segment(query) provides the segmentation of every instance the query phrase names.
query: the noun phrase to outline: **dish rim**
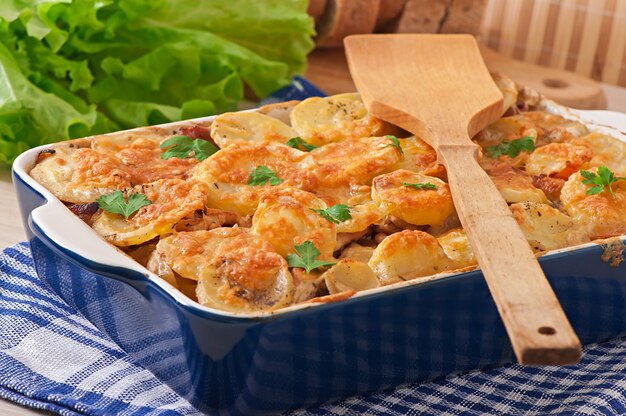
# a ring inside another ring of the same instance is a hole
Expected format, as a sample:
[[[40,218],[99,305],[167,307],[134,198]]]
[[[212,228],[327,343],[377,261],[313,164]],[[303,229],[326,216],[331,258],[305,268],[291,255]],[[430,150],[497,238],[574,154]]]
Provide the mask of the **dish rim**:
[[[139,283],[152,284],[177,304],[195,315],[226,322],[250,323],[279,318],[287,318],[295,314],[320,310],[357,301],[409,290],[416,286],[421,286],[448,281],[452,279],[468,277],[473,273],[480,273],[480,269],[450,271],[357,292],[349,298],[336,302],[307,302],[291,305],[274,311],[254,312],[231,312],[205,306],[189,298],[162,278],[151,272],[119,249],[103,239],[88,225],[71,212],[63,203],[42,185],[35,181],[29,174],[40,151],[58,146],[59,142],[40,146],[27,150],[16,159],[12,169],[14,180],[21,182],[41,197],[46,202],[31,211],[26,219],[32,232],[49,247],[86,270],[118,280],[131,277]],[[601,110],[577,110],[561,106],[551,100],[543,99],[540,110],[582,122],[592,131],[610,135],[626,143],[626,114],[617,112]],[[217,116],[210,116],[108,133],[110,135],[140,131],[149,131],[156,128],[171,129],[193,124],[212,122]],[[540,256],[539,260],[571,255],[573,251],[579,252],[599,247],[604,240],[595,241],[560,249],[548,251]],[[626,246],[626,235],[611,237],[620,241]],[[80,245],[70,240],[68,234],[72,235],[71,240],[80,241]],[[21,211],[22,217],[27,213]],[[63,231],[58,229],[62,224]]]

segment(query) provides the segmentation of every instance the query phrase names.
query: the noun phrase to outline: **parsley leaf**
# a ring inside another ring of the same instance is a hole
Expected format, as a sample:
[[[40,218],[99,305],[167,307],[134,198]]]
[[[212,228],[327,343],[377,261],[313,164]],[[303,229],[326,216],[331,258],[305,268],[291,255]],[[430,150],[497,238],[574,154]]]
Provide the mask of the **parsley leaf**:
[[[612,186],[613,183],[619,180],[626,180],[626,177],[616,177],[612,171],[605,166],[600,166],[597,170],[597,174],[589,171],[581,170],[580,173],[583,178],[582,183],[588,185],[595,185],[585,191],[587,195],[601,194],[606,186],[613,197],[615,196]]]
[[[275,175],[277,174],[265,166],[257,166],[250,174],[248,180],[248,185],[263,185],[267,183],[268,180],[272,187],[279,184],[284,181]]]
[[[385,147],[393,147],[397,149],[401,155],[404,155],[404,152],[400,144],[400,143],[399,139],[395,136],[391,135],[386,135],[385,138],[391,141],[391,144],[390,144]]]
[[[499,145],[486,147],[486,150],[491,158],[497,158],[503,155],[507,155],[512,158],[516,157],[516,156],[523,151],[533,151],[535,148],[535,144],[533,138],[529,136],[526,136],[519,138],[512,141],[504,140]]]
[[[329,221],[335,224],[338,224],[344,221],[346,221],[352,218],[350,211],[348,206],[341,204],[337,204],[327,209],[310,209],[315,212],[316,212]]]
[[[309,152],[314,149],[319,147],[310,144],[303,140],[302,138],[298,137],[293,137],[286,142],[286,145],[296,149],[303,150]]]
[[[100,196],[96,201],[100,209],[116,214],[120,214],[127,218],[142,207],[149,205],[152,203],[144,194],[133,194],[129,196],[127,203],[125,200],[122,191],[118,190],[112,193]]]
[[[304,243],[294,246],[298,254],[288,254],[286,257],[289,267],[304,268],[308,274],[315,268],[330,266],[336,264],[335,262],[316,260],[316,257],[320,255],[320,252],[311,241],[305,241]]]
[[[161,154],[161,159],[169,159],[174,157],[183,159],[188,157],[190,152],[194,152],[194,157],[200,161],[204,160],[211,155],[218,151],[218,148],[208,141],[201,139],[191,139],[190,137],[183,135],[178,135],[170,138],[162,143],[161,143],[160,148],[162,149],[169,148]]]
[[[403,186],[421,190],[427,189],[425,190],[437,190],[437,186],[429,182],[425,183],[412,183],[402,182]]]

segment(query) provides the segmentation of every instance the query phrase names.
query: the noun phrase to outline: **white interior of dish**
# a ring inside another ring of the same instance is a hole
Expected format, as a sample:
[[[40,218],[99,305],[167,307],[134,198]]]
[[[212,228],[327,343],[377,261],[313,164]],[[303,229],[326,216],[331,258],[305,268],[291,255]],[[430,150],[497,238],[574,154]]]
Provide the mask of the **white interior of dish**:
[[[132,270],[142,274],[169,293],[180,304],[225,316],[256,318],[294,310],[318,306],[316,303],[305,303],[293,305],[274,312],[234,313],[206,307],[188,298],[164,280],[154,274],[101,238],[85,223],[75,215],[60,201],[28,174],[35,162],[38,153],[52,145],[45,145],[30,150],[20,155],[14,163],[13,170],[21,179],[45,198],[49,202],[31,212],[32,221],[38,224],[50,239],[59,246],[91,262]],[[568,118],[582,121],[593,131],[609,135],[626,142],[626,114],[607,111],[585,111],[566,108],[545,99],[546,111]],[[362,297],[386,291],[390,288],[397,288],[419,284],[457,274],[460,272],[447,272],[359,292],[352,297]],[[213,120],[215,116],[166,124],[158,127],[173,129],[194,122],[208,122]],[[596,245],[596,243],[585,244],[547,252],[544,257]],[[626,236],[621,236],[620,240],[626,243]]]

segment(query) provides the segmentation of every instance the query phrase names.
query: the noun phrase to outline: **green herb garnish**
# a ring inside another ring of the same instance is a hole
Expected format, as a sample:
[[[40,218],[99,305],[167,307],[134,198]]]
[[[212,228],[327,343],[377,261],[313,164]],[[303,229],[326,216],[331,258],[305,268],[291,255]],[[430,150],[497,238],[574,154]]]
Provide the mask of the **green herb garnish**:
[[[346,221],[352,218],[348,205],[337,204],[327,209],[310,209],[315,212],[316,212],[329,221],[335,224],[338,224],[344,221]]]
[[[298,254],[288,254],[286,258],[289,267],[304,268],[308,274],[314,269],[321,267],[331,266],[337,263],[328,261],[316,260],[316,259],[320,254],[320,252],[311,241],[305,241],[304,243],[294,246]]]
[[[188,157],[190,152],[194,152],[194,157],[200,161],[202,161],[213,154],[218,151],[218,148],[208,141],[201,139],[191,139],[190,137],[183,135],[178,135],[170,138],[162,143],[160,146],[161,149],[169,148],[161,154],[161,159],[169,159],[174,157],[184,159]]]
[[[437,186],[429,182],[425,183],[411,183],[403,182],[402,184],[403,186],[412,188],[420,190],[437,190]]]
[[[302,138],[298,137],[293,137],[286,142],[286,145],[296,149],[303,150],[309,152],[314,149],[319,147],[310,144],[303,140]]]
[[[533,151],[535,148],[535,143],[532,137],[527,136],[512,140],[514,141],[503,140],[499,145],[486,147],[486,150],[491,158],[497,158],[503,155],[507,155],[512,158],[516,157],[520,152],[525,151]]]
[[[265,166],[257,166],[250,174],[248,180],[248,185],[263,185],[269,182],[273,186],[280,184],[283,180],[278,177],[272,170]]]
[[[99,208],[112,213],[123,215],[126,219],[135,212],[144,206],[150,205],[152,203],[144,194],[133,194],[128,197],[128,201],[125,201],[122,191],[118,190],[112,193],[100,196],[96,201],[98,204]]]
[[[390,135],[386,135],[385,138],[391,141],[391,145],[390,143],[387,147],[393,147],[397,149],[400,153],[402,155],[404,155],[404,153],[399,140],[396,136]]]
[[[588,185],[595,185],[587,190],[585,194],[590,195],[598,194],[602,192],[606,186],[613,197],[615,196],[612,186],[613,183],[619,180],[626,180],[626,177],[616,177],[612,171],[605,166],[601,166],[597,168],[597,174],[589,171],[581,170],[580,173],[583,178],[582,183]]]

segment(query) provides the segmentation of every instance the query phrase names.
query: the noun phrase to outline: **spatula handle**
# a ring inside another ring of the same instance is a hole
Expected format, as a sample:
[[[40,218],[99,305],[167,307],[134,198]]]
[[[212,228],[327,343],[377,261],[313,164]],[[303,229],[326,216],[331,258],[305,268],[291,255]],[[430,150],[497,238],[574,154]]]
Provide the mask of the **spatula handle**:
[[[446,166],[448,178],[456,208],[473,250],[501,316],[519,363],[531,365],[563,365],[577,362],[581,354],[581,345],[561,307],[526,239],[494,184],[475,159],[476,146],[440,146],[439,151],[440,161]]]

